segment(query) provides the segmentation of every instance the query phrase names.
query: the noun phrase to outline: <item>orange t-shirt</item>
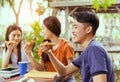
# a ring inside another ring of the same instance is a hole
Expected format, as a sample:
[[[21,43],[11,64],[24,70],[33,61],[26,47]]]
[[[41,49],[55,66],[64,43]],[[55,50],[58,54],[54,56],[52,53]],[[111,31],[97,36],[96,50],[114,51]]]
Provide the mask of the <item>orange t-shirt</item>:
[[[69,64],[67,63],[67,59],[73,59],[74,55],[74,50],[70,43],[66,40],[62,39],[61,40],[60,44],[57,49],[53,51],[53,53],[59,61],[63,63],[65,65]],[[47,71],[54,72],[55,70],[51,62],[49,61],[46,62],[46,67]],[[38,56],[39,54],[41,57],[42,54],[40,49],[38,52]]]

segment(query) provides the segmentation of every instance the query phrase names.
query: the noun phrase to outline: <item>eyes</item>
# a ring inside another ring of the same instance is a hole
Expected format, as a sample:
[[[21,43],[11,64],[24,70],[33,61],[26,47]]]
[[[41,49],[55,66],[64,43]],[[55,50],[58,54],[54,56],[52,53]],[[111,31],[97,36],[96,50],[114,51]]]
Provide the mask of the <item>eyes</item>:
[[[72,29],[77,29],[79,26],[75,24],[73,24],[72,27]]]
[[[82,23],[73,23],[72,25],[72,29],[76,30],[80,29],[84,29],[85,27],[86,26]]]
[[[10,36],[15,37],[21,37],[21,34],[13,34]]]
[[[21,38],[22,36],[20,31],[14,31],[10,33],[9,37],[13,38],[18,37],[16,38]]]

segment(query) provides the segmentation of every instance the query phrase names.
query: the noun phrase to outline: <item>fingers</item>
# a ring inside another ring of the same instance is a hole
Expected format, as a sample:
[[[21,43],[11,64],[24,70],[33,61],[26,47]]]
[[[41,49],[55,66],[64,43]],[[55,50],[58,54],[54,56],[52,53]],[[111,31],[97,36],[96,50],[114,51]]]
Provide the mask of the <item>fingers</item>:
[[[12,48],[16,46],[16,42],[14,41],[5,41],[5,43],[8,48]]]
[[[35,40],[31,40],[30,42],[27,42],[24,49],[27,55],[31,55],[30,54],[32,50],[33,45],[35,44]]]
[[[41,44],[40,47],[41,51],[47,53],[52,49],[52,46],[55,45],[48,42],[45,42]]]
[[[27,50],[31,50],[32,48],[31,44],[30,46],[28,42],[25,46],[26,51]]]
[[[46,46],[54,46],[55,44],[56,43],[48,42],[47,42],[42,43]]]
[[[26,55],[30,56],[29,55],[31,54],[31,50],[32,48],[27,45],[26,44],[24,48]]]
[[[31,41],[26,43],[26,47],[33,48],[31,47],[35,44],[35,40],[31,40]]]
[[[35,40],[31,40],[31,41],[27,43],[27,45],[32,46],[33,46],[34,43],[35,45]]]
[[[14,44],[16,44],[16,42],[14,41],[5,41],[5,44],[9,45]]]

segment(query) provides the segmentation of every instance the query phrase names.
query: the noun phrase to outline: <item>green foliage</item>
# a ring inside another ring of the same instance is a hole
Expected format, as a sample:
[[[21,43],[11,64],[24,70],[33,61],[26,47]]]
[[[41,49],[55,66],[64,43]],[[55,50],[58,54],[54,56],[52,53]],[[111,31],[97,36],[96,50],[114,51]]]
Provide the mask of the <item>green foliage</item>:
[[[15,0],[1,0],[0,3],[0,4],[3,8],[8,2],[11,7],[12,5],[13,7]]]
[[[0,58],[0,70],[2,66],[2,58]]]
[[[0,41],[3,42],[5,41],[5,36],[2,35],[5,35],[6,30],[5,26],[1,26],[0,29]]]
[[[116,0],[92,0],[93,4],[93,8],[95,8],[97,12],[98,11],[99,11],[100,6],[101,7],[105,10],[109,9],[107,8],[109,7],[116,2],[114,1]]]
[[[24,38],[25,40],[30,41],[33,40],[33,39],[36,40],[34,47],[33,47],[33,55],[34,55],[35,59],[39,60],[38,51],[39,50],[39,45],[42,43],[43,40],[43,37],[40,35],[41,29],[40,25],[38,21],[35,21],[33,24],[30,24],[30,25],[33,31],[29,33],[29,34],[28,33],[24,33]],[[28,35],[27,35],[28,34]]]

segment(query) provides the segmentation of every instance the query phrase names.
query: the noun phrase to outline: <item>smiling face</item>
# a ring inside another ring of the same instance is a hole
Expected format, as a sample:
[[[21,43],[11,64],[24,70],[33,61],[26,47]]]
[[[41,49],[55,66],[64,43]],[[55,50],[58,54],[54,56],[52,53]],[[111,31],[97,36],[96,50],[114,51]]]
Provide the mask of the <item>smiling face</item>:
[[[22,35],[20,31],[18,30],[13,30],[9,35],[8,37],[9,41],[15,41],[18,46],[19,43],[19,41],[20,43],[22,39]]]
[[[79,44],[83,43],[84,39],[85,40],[87,33],[87,31],[85,25],[82,23],[80,23],[76,20],[74,20],[72,28],[72,32],[73,36],[72,41],[75,43],[81,43]]]

